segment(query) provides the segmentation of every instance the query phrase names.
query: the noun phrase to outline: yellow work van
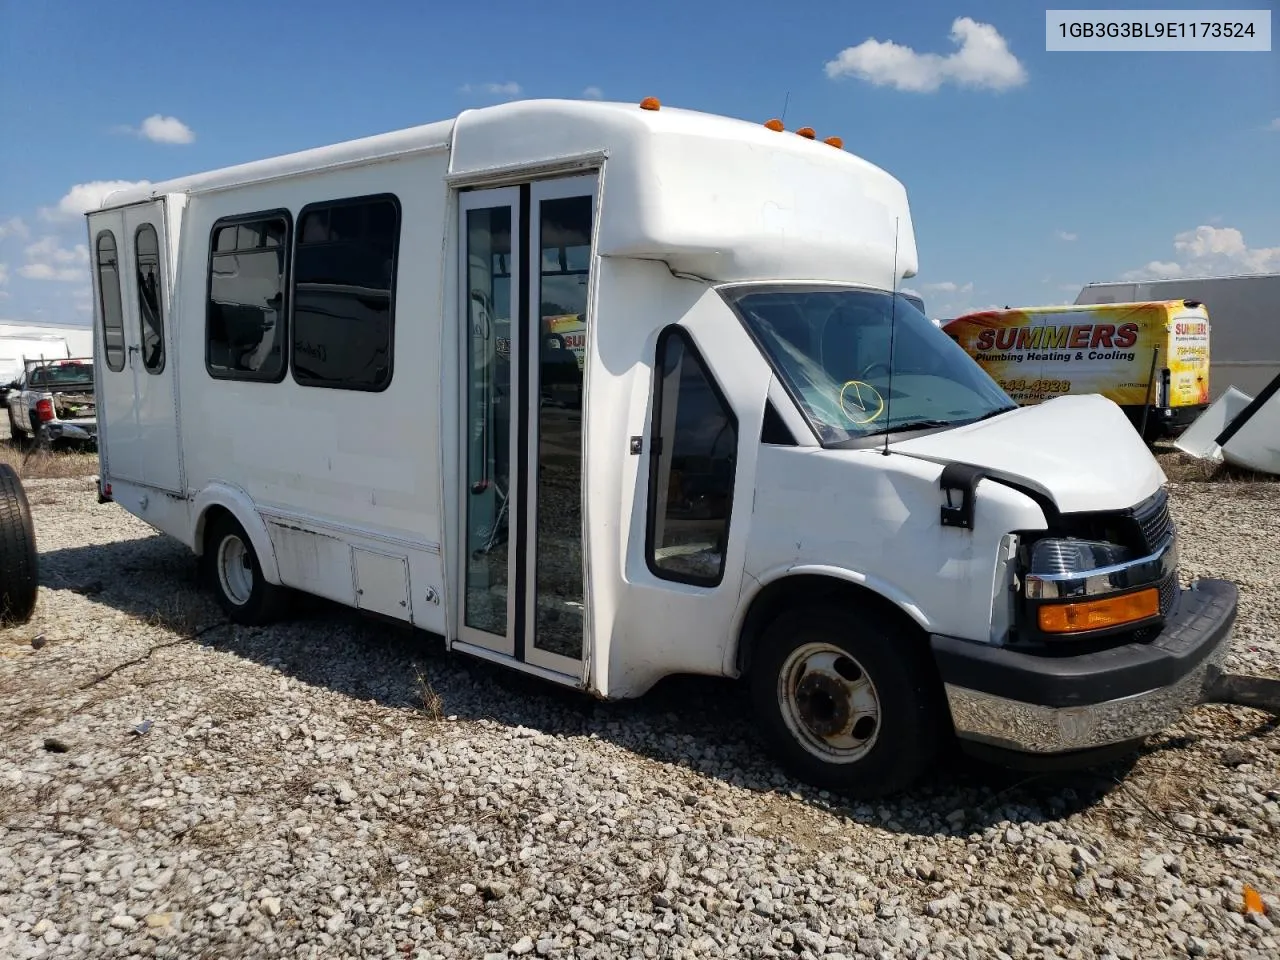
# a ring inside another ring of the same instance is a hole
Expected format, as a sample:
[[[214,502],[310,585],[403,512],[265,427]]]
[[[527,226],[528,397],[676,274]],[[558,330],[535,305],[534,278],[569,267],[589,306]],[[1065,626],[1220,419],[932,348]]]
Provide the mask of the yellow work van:
[[[1148,440],[1177,434],[1195,419],[1209,404],[1210,324],[1206,306],[1191,300],[1014,308],[966,314],[944,323],[942,328],[972,356],[1017,404],[1026,406],[1066,394],[1101,394],[1119,405]]]

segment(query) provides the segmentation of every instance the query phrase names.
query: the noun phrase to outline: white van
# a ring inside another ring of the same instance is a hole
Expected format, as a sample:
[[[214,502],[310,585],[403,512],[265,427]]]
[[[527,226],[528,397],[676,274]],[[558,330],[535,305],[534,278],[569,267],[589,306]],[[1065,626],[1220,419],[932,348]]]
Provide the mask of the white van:
[[[1238,596],[1232,583],[1208,581],[1181,592],[1161,470],[1115,404],[1096,396],[1067,397],[1020,410],[965,352],[894,289],[917,269],[908,198],[900,182],[829,140],[646,102],[527,101],[466,112],[455,119],[114,194],[87,217],[95,285],[102,500],[112,500],[200,554],[227,615],[244,624],[269,620],[286,587],[418,626],[459,650],[607,698],[637,697],[669,673],[721,675],[749,680],[762,733],[779,760],[808,781],[867,795],[902,788],[928,767],[947,737],[1006,758],[1086,758],[1157,731],[1199,699],[1227,652]],[[583,364],[548,319],[583,317]]]

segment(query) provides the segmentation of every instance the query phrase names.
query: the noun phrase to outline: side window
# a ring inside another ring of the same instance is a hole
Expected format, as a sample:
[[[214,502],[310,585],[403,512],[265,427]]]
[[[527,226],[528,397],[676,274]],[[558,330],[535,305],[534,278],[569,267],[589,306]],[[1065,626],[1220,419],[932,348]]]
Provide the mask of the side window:
[[[280,382],[285,372],[284,352],[288,253],[291,221],[286,210],[218,220],[212,229],[206,319],[206,368],[213,378]]]
[[[722,580],[735,481],[738,423],[733,411],[715,383],[687,333],[680,327],[668,327],[659,337],[656,355],[646,548],[647,564],[655,577],[711,587]]]
[[[160,253],[157,233],[153,225],[145,223],[139,226],[135,234],[136,275],[141,329],[142,355],[144,366],[149,373],[158,374],[164,370],[165,357],[160,266]]]
[[[122,371],[125,364],[125,344],[117,243],[114,234],[107,229],[99,233],[95,243],[99,289],[99,307],[102,319],[104,352],[108,369],[114,372]]]
[[[401,216],[398,199],[390,194],[307,205],[300,213],[293,275],[292,366],[294,380],[304,386],[370,391],[384,390],[391,382],[395,283]]]

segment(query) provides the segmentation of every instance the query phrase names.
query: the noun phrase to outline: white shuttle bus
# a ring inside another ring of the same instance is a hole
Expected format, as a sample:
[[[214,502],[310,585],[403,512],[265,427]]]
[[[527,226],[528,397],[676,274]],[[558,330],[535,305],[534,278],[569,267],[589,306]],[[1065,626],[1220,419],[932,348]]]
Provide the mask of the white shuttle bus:
[[[868,796],[909,785],[954,736],[970,751],[1026,763],[1088,762],[1158,731],[1203,697],[1227,653],[1236,612],[1236,586],[1212,579],[1181,590],[1162,472],[1117,406],[1100,396],[1070,396],[1022,409],[896,288],[916,271],[916,246],[904,186],[831,138],[645,103],[526,101],[465,112],[458,118],[114,194],[87,217],[93,271],[101,470],[100,494],[198,553],[227,615],[242,624],[268,621],[288,590],[325,598],[443,635],[446,646],[606,698],[637,697],[669,673],[729,676],[749,682],[762,739],[785,766],[809,782]]]

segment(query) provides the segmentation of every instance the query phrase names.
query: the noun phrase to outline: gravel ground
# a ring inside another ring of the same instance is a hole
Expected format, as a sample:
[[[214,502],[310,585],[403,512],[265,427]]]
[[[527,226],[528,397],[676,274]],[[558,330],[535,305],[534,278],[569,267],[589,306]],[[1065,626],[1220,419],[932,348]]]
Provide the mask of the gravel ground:
[[[31,624],[0,633],[0,957],[769,957],[1278,957],[1280,949],[1280,733],[1264,714],[1235,707],[1201,707],[1133,762],[1068,777],[1026,777],[954,763],[907,797],[854,808],[784,778],[761,756],[739,688],[705,679],[672,681],[639,702],[603,705],[478,662],[443,655],[436,642],[308,600],[294,622],[267,630],[232,628],[194,585],[194,564],[183,550],[115,507],[96,505],[89,480],[30,481],[43,565],[40,604]],[[1280,526],[1274,485],[1176,484],[1186,573],[1230,576],[1243,586],[1235,668],[1280,676]],[[1262,892],[1268,915],[1241,911],[1244,885]]]

